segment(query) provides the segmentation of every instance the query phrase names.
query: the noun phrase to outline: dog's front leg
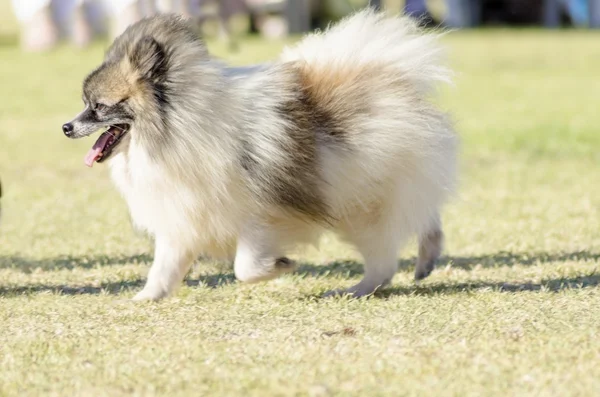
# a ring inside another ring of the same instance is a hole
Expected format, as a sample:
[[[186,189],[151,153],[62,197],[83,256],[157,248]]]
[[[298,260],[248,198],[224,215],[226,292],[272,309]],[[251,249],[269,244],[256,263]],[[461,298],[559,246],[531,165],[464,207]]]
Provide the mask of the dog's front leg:
[[[239,237],[234,265],[235,274],[237,279],[243,282],[251,283],[269,280],[277,277],[282,274],[292,272],[295,267],[295,263],[282,254],[280,244],[280,233],[271,226],[258,223],[251,223],[246,226]]]
[[[180,284],[193,263],[196,253],[180,243],[174,242],[164,238],[157,237],[156,241],[154,262],[150,269],[145,287],[132,299],[137,301],[144,300],[158,300],[171,294]]]

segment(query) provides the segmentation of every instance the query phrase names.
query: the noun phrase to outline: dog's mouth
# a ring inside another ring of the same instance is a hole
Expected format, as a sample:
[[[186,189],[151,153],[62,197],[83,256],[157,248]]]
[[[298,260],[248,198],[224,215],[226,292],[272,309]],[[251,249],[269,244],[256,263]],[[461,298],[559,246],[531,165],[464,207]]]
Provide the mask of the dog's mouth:
[[[127,124],[116,124],[108,127],[107,130],[102,133],[93,146],[88,152],[84,160],[85,164],[89,167],[93,166],[94,162],[100,163],[109,158],[114,148],[120,143],[122,139],[128,132],[131,126]]]

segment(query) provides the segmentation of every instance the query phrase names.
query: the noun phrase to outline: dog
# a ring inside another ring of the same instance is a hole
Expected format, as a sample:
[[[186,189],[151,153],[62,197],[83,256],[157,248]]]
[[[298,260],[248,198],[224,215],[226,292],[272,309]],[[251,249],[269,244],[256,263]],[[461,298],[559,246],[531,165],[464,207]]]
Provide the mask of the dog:
[[[412,236],[419,236],[419,251],[414,278],[427,278],[442,251],[443,239],[440,211],[455,189],[458,139],[448,116],[429,101],[438,83],[451,81],[436,34],[422,32],[414,21],[404,16],[390,17],[366,8],[324,31],[310,34],[271,63],[235,69],[210,56],[205,45],[185,19],[171,15],[155,16],[132,25],[110,46],[101,65],[85,78],[83,85],[84,110],[61,128],[68,138],[82,138],[106,127],[86,156],[84,164],[108,163],[113,181],[127,202],[134,224],[155,238],[154,260],[145,285],[133,300],[158,300],[173,293],[200,254],[233,260],[235,277],[242,282],[265,281],[294,270],[294,262],[285,256],[297,244],[316,244],[322,232],[333,231],[343,240],[354,245],[364,258],[364,276],[357,285],[325,295],[347,294],[360,298],[388,285],[397,271],[399,249]]]

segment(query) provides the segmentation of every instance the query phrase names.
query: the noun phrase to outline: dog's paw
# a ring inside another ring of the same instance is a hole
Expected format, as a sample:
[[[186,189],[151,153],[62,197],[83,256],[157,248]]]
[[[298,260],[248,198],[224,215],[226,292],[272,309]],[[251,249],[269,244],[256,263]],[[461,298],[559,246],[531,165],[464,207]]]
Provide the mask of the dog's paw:
[[[252,265],[240,266],[239,262],[235,267],[236,277],[239,281],[250,284],[272,280],[284,274],[293,272],[296,267],[296,263],[293,261],[285,257],[281,257],[274,260],[269,261],[267,266],[256,266]]]
[[[432,262],[423,266],[419,266],[416,268],[414,278],[416,282],[418,282],[426,278],[433,272],[435,265],[435,261],[430,261]]]
[[[276,275],[277,276],[287,273],[289,273],[293,272],[296,268],[296,263],[288,258],[286,257],[283,257],[276,259],[274,266]]]
[[[360,283],[356,285],[347,289],[340,289],[328,291],[323,294],[323,298],[342,297],[358,298],[367,297],[373,295],[378,288],[379,290],[379,286],[371,286],[361,285]]]
[[[145,288],[136,294],[132,299],[132,301],[157,301],[165,298],[168,294],[162,290]]]
[[[330,290],[325,292],[322,296],[324,298],[333,298],[338,297],[345,296],[347,290],[343,289],[338,289],[334,290]]]
[[[435,267],[437,260],[435,259],[431,259],[423,262],[419,261],[416,266],[414,278],[416,282],[420,281],[428,277],[433,271]]]

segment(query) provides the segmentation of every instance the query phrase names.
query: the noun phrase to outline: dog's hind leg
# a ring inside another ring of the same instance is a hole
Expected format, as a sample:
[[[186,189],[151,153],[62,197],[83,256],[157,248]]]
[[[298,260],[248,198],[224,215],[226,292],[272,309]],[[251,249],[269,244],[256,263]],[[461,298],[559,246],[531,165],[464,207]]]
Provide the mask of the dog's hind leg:
[[[356,232],[350,234],[346,233],[346,238],[355,245],[363,257],[364,261],[364,277],[359,283],[345,290],[335,290],[327,292],[324,296],[345,295],[350,295],[354,297],[360,297],[372,294],[378,289],[384,287],[389,284],[397,271],[398,267],[398,251],[401,246],[406,240],[405,232],[395,225],[390,224],[389,220],[383,220],[376,225],[365,228],[355,228]]]
[[[437,260],[440,256],[442,252],[444,236],[441,226],[439,215],[436,215],[429,229],[424,233],[419,236],[419,251],[415,271],[415,280],[418,281],[428,277],[434,269]]]
[[[286,273],[292,272],[295,268],[295,263],[283,255],[280,235],[279,231],[272,226],[253,222],[245,227],[238,240],[235,260],[234,265],[234,271],[237,279],[243,282],[251,283],[270,280]]]
[[[173,243],[166,239],[157,237],[156,242],[154,262],[149,271],[146,284],[143,289],[132,299],[137,301],[144,300],[158,300],[169,295],[180,285],[198,253],[191,250],[179,243]]]

